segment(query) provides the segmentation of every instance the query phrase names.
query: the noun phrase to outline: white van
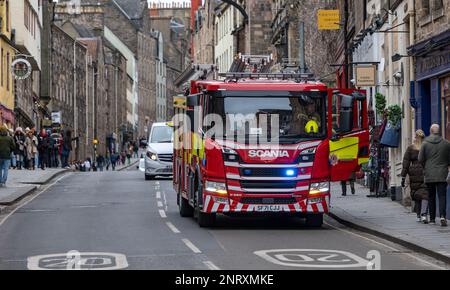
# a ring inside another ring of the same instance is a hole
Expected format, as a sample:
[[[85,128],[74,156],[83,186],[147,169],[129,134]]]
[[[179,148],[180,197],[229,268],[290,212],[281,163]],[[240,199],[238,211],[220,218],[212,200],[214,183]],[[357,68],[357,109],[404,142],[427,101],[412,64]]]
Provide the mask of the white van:
[[[157,176],[164,176],[168,177],[173,175],[172,169],[173,155],[173,128],[170,124],[170,122],[164,122],[162,123],[154,123],[152,126],[147,147],[145,158],[145,180],[149,180],[153,179]]]

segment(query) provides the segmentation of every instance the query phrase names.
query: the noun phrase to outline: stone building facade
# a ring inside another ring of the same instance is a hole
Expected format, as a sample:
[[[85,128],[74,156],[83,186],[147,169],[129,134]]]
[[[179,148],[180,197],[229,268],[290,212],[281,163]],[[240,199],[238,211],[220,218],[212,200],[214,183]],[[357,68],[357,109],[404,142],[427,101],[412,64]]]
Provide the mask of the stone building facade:
[[[150,2],[150,7],[149,12],[151,28],[157,33],[161,33],[164,43],[163,61],[166,67],[166,118],[169,119],[173,116],[173,96],[178,95],[178,89],[174,83],[176,79],[185,68],[190,64],[191,60],[190,40],[192,33],[190,28],[191,18],[190,4],[185,2],[179,3],[175,2],[161,3]],[[171,29],[171,22],[175,22],[185,27],[178,30]]]
[[[51,89],[53,93],[49,107],[51,111],[60,113],[60,123],[53,125],[59,127],[64,131],[71,130],[73,138],[77,138],[72,145],[74,149],[71,154],[70,160],[80,160],[86,157],[88,149],[85,145],[87,141],[87,136],[85,130],[87,126],[86,117],[86,107],[91,102],[87,102],[88,93],[93,90],[88,80],[91,78],[92,64],[89,60],[87,47],[82,44],[71,37],[56,25],[52,25],[52,60],[51,70],[53,75]]]
[[[304,46],[306,67],[309,72],[313,73],[317,77],[328,76],[334,71],[329,65],[335,63],[334,54],[336,47],[336,42],[339,31],[318,30],[318,23],[317,14],[319,9],[336,9],[336,1],[330,0],[296,1],[291,5],[293,1],[280,0],[272,1],[273,18],[271,20],[271,43],[273,44],[276,61],[279,63],[287,62],[292,63],[298,63],[299,55],[300,22],[304,22]],[[322,80],[326,82],[334,82],[334,76]]]

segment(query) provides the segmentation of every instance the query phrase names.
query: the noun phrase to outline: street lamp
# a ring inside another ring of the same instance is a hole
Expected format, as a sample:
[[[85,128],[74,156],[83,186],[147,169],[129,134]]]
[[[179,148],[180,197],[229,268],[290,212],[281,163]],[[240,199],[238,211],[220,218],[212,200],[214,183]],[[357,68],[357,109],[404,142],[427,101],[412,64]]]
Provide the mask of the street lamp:
[[[401,58],[408,57],[412,57],[408,55],[401,55],[398,53],[397,53],[393,55],[391,59],[392,59],[392,62],[396,62],[400,60]]]

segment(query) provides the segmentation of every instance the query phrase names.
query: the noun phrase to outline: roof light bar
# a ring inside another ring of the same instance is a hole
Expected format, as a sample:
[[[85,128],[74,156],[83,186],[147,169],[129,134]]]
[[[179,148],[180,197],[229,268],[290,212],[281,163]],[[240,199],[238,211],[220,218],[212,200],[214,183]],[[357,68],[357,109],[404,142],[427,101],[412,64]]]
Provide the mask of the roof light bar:
[[[291,79],[316,81],[316,80],[313,76],[313,74],[307,73],[260,73],[240,72],[229,72],[225,73],[219,73],[219,77],[224,77],[228,79],[254,78],[280,79],[285,80]]]

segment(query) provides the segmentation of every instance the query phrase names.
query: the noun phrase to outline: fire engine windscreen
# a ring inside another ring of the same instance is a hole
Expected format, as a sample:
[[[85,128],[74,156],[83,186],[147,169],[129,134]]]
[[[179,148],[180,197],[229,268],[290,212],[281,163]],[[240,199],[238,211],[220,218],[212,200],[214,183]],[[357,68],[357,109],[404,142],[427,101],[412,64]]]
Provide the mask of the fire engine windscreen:
[[[306,139],[316,139],[325,137],[326,133],[326,92],[286,92],[286,94],[277,94],[273,96],[244,96],[216,97],[209,113],[219,114],[224,122],[223,126],[224,135],[219,137],[216,131],[216,138],[224,137],[229,140],[233,139],[237,141],[243,140],[252,142],[256,140],[261,143],[266,136],[269,142],[276,140],[280,143],[296,143]]]

